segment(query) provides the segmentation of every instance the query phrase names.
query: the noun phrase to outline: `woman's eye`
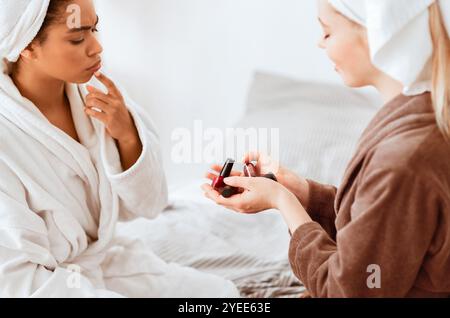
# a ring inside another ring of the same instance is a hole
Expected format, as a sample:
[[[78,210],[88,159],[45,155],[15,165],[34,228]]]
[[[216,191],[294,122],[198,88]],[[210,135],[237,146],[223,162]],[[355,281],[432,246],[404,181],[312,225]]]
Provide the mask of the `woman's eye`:
[[[80,44],[85,40],[83,39],[79,40],[77,40],[69,41],[74,45],[79,45]]]
[[[82,43],[83,41],[84,43],[84,37],[83,39],[77,40],[71,40],[70,42],[74,45],[78,45]],[[99,31],[97,27],[91,29],[92,33],[95,33]]]

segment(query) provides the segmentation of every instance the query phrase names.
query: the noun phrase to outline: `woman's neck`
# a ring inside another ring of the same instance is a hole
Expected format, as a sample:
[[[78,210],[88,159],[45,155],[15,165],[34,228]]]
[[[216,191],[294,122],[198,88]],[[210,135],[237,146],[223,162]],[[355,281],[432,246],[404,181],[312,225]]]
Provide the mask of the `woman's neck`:
[[[373,85],[378,91],[381,95],[383,99],[384,102],[387,103],[399,95],[403,92],[403,87],[402,83],[385,74],[380,74],[374,81]]]
[[[26,67],[20,67],[19,69],[15,67],[11,75],[12,80],[20,92],[22,96],[30,100],[43,113],[47,113],[65,104],[65,85],[64,81],[52,78],[45,74],[43,74],[37,70]]]

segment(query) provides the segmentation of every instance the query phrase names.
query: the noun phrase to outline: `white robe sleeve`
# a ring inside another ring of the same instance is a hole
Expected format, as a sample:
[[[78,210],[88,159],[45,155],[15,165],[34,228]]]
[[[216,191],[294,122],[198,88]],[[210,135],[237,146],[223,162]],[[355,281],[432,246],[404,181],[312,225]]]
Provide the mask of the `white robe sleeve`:
[[[163,167],[159,141],[154,125],[143,109],[126,96],[125,90],[121,90],[123,96],[132,116],[139,134],[143,147],[143,151],[135,164],[126,171],[117,171],[117,164],[114,172],[114,161],[117,160],[114,156],[110,156],[108,151],[104,154],[107,177],[110,181],[112,188],[118,195],[120,199],[120,212],[119,217],[121,221],[131,220],[137,217],[154,218],[158,216],[168,205],[168,192],[165,174]]]
[[[29,208],[26,199],[26,191],[22,184],[12,172],[0,160],[0,297],[109,297],[121,297],[121,295],[111,291],[95,288],[88,279],[81,274],[59,266],[57,261],[51,252],[47,228],[43,219]]]

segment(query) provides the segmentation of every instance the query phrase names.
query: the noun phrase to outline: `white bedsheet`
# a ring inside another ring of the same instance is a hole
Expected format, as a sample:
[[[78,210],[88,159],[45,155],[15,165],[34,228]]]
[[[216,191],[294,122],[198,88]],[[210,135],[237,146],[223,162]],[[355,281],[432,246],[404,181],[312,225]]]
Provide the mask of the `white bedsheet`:
[[[296,296],[303,291],[303,287],[291,273],[287,255],[289,242],[288,230],[281,217],[277,212],[271,211],[256,215],[244,215],[233,212],[216,205],[202,196],[200,186],[204,181],[198,180],[178,189],[174,189],[170,197],[171,207],[155,220],[138,219],[130,223],[121,223],[118,228],[118,234],[140,239],[150,246],[154,252],[167,262],[175,262],[185,266],[191,266],[200,270],[222,276],[235,282],[240,289],[243,296],[256,297],[277,297]]]

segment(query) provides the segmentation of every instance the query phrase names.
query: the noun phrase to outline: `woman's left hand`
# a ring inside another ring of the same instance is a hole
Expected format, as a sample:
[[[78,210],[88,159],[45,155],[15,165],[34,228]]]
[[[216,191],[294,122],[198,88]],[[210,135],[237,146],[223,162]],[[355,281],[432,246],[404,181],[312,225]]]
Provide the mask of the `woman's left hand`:
[[[224,179],[225,184],[242,189],[244,191],[226,199],[208,184],[202,186],[206,196],[220,205],[240,213],[249,214],[255,214],[266,210],[273,209],[279,210],[290,230],[292,234],[301,226],[312,221],[312,220],[295,195],[282,185],[270,179],[262,177],[232,177]]]
[[[132,117],[125,103],[123,96],[112,81],[102,73],[96,73],[95,75],[98,80],[105,85],[108,91],[108,94],[104,94],[103,92],[92,86],[87,86],[89,93],[86,98],[86,105],[85,110],[86,114],[104,123],[106,129],[109,134],[120,143],[131,143],[136,142],[139,138],[137,130]],[[99,110],[102,112],[92,109],[94,108]]]
[[[240,213],[253,214],[261,212],[270,209],[278,209],[278,202],[283,193],[286,189],[280,184],[270,179],[259,177],[250,178],[246,177],[230,177],[223,180],[227,185],[242,189],[244,191],[229,198],[225,198],[222,196],[208,184],[204,184],[201,188],[205,191],[205,196],[216,202],[218,204]]]

